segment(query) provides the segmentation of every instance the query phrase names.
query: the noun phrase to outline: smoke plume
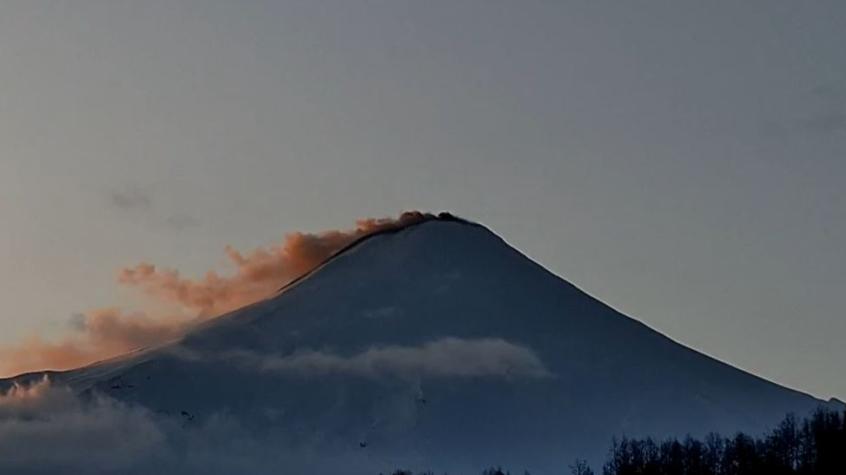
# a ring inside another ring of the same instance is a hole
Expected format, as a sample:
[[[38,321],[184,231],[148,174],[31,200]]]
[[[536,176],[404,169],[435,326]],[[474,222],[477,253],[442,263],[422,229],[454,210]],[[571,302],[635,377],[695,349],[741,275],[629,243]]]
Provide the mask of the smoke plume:
[[[195,323],[233,310],[271,296],[281,287],[311,270],[349,244],[372,233],[396,229],[431,218],[430,214],[415,211],[402,213],[398,218],[360,219],[353,229],[310,233],[297,232],[286,235],[279,244],[242,253],[229,245],[224,250],[235,271],[227,275],[211,270],[198,280],[184,276],[177,270],[144,262],[120,270],[117,281],[121,284],[137,289],[154,304],[176,304],[182,311],[162,315],[139,312],[128,312],[113,308],[89,311],[74,322],[70,334],[58,341],[51,341],[35,336],[15,346],[0,349],[0,375],[12,375],[27,371],[73,368],[143,347],[155,345],[178,338]]]
[[[233,276],[222,276],[211,270],[203,278],[195,280],[181,276],[177,270],[160,268],[150,263],[141,263],[133,267],[122,269],[118,278],[120,283],[139,288],[147,295],[158,300],[178,304],[202,317],[219,315],[267,297],[284,285],[314,268],[342,248],[362,237],[372,233],[402,227],[425,219],[431,215],[418,212],[406,212],[396,219],[360,219],[354,229],[345,231],[335,230],[315,234],[298,232],[289,234],[278,245],[242,253],[229,246],[225,250],[228,258],[237,269]]]

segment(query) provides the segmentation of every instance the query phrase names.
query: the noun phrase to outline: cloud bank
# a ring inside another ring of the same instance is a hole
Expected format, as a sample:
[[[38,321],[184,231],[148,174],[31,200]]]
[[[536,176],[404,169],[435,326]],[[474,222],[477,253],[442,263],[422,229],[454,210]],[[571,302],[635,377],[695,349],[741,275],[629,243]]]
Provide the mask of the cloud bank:
[[[47,378],[29,387],[16,385],[0,396],[0,473],[44,473],[54,470],[82,473],[119,471],[139,459],[149,455],[164,442],[164,433],[154,422],[148,411],[135,407],[129,407],[110,399],[94,398],[86,403],[66,388],[53,386]]]
[[[201,422],[186,425],[178,416],[168,416],[98,394],[78,395],[68,388],[44,379],[29,386],[15,385],[4,392],[0,388],[0,473],[20,475],[63,474],[109,474],[130,475],[203,473],[207,475],[240,473],[261,474],[296,473],[379,473],[396,466],[372,458],[358,446],[358,439],[347,440],[343,437],[332,441],[311,438],[291,437],[284,429],[280,432],[251,430],[235,419],[222,413],[211,414]]]
[[[430,218],[429,214],[414,211],[401,214],[398,218],[360,219],[352,229],[310,233],[297,232],[286,235],[279,244],[246,252],[227,246],[225,252],[235,271],[229,275],[210,271],[197,280],[184,276],[177,270],[145,262],[120,270],[117,281],[121,284],[139,290],[155,308],[165,304],[178,307],[180,311],[164,314],[129,311],[112,308],[89,311],[74,321],[69,335],[55,342],[34,336],[17,345],[0,349],[0,374],[9,376],[27,371],[73,368],[143,347],[159,344],[179,337],[195,323],[233,310],[271,296],[281,287],[311,270],[349,244],[371,233],[399,228]],[[113,198],[118,204],[131,207],[146,206],[143,196],[121,195]]]
[[[464,339],[449,337],[426,343],[420,346],[388,346],[371,348],[363,352],[349,356],[316,351],[303,352],[283,357],[258,355],[246,352],[225,355],[230,359],[265,372],[289,374],[304,376],[337,375],[355,376],[373,379],[385,378],[416,379],[422,378],[487,377],[508,379],[523,378],[546,378],[552,376],[532,350],[498,338]]]

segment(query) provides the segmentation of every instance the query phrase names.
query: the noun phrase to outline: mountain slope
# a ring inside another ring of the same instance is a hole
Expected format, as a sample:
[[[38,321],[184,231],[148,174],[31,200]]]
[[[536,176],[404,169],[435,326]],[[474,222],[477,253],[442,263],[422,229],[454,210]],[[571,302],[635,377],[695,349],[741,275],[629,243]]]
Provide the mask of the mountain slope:
[[[558,473],[576,456],[601,459],[613,435],[665,435],[719,431],[763,431],[789,412],[806,412],[821,401],[738,370],[683,346],[608,307],[525,257],[483,226],[451,218],[440,217],[359,240],[275,296],[201,325],[179,341],[77,370],[52,374],[53,382],[67,383],[81,394],[101,393],[195,425],[225,413],[251,433],[270,434],[282,443],[314,451],[329,467],[333,461],[369,474],[401,466],[475,470],[495,462],[528,469],[535,473]],[[18,381],[41,377],[27,374]]]

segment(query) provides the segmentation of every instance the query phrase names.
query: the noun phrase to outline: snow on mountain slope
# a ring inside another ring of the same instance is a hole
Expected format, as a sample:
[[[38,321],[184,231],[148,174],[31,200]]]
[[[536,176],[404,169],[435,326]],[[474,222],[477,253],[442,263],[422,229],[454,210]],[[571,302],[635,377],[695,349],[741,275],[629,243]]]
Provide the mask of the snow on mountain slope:
[[[481,225],[450,218],[433,219],[359,240],[275,296],[203,324],[176,342],[76,370],[51,374],[53,384],[66,384],[82,395],[103,394],[134,407],[142,407],[189,428],[224,416],[252,437],[265,438],[286,449],[311,452],[311,474],[340,465],[368,474],[403,467],[478,471],[481,467],[499,463],[540,473],[559,473],[576,456],[598,461],[605,454],[612,436],[704,434],[709,431],[762,431],[790,412],[807,412],[822,403],[812,397],[768,382],[683,346],[608,307],[534,263]],[[17,382],[35,382],[41,374],[17,377]]]

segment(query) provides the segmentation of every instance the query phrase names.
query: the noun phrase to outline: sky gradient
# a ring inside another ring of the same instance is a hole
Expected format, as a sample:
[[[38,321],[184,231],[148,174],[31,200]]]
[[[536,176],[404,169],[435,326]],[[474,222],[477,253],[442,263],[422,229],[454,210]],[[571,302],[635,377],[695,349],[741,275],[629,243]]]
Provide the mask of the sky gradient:
[[[211,268],[226,272],[225,245],[246,250],[280,241],[286,232],[353,227],[357,218],[395,215],[403,209],[446,210],[483,223],[546,267],[600,299],[685,344],[767,378],[824,397],[846,398],[846,314],[842,295],[846,284],[846,206],[843,189],[846,176],[846,4],[840,1],[656,2],[326,2],[106,1],[44,2],[6,1],[0,9],[0,267],[0,344],[13,344],[32,334],[60,336],[81,312],[108,306],[133,307],[138,297],[115,283],[117,271],[140,262],[161,263],[197,277]]]

